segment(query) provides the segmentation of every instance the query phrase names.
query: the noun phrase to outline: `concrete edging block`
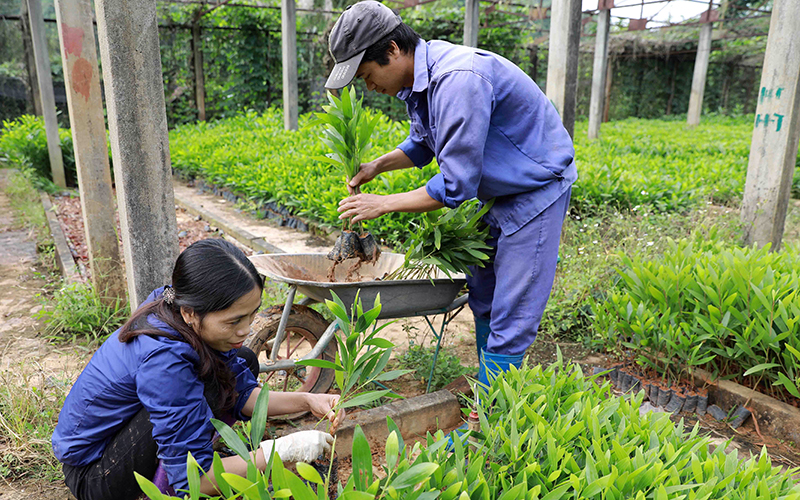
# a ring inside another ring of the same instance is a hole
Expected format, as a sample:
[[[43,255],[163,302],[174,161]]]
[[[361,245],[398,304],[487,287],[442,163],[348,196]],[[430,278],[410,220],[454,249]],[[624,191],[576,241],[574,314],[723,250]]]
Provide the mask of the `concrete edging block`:
[[[758,421],[759,428],[768,432],[775,438],[787,440],[796,443],[800,443],[800,409],[794,407],[769,396],[731,381],[713,379],[710,373],[697,369],[695,373],[695,385],[700,386],[706,386],[709,392],[709,399],[723,408],[730,408],[735,405],[747,407]]]
[[[398,427],[404,440],[424,436],[429,431],[452,428],[463,423],[461,407],[456,396],[445,389],[432,393],[396,401],[374,408],[348,415],[336,434],[336,453],[338,457],[351,457],[353,437],[356,426],[360,425],[370,444],[372,450],[382,449],[389,434],[386,416],[391,417]],[[292,428],[288,434],[302,430],[314,429],[314,423],[296,428]],[[322,422],[316,429],[324,430],[326,425]]]
[[[65,282],[69,284],[81,281],[81,276],[76,265],[65,236],[64,235],[48,194],[44,192],[40,192],[40,197],[54,244],[54,249],[56,262],[61,272]]]

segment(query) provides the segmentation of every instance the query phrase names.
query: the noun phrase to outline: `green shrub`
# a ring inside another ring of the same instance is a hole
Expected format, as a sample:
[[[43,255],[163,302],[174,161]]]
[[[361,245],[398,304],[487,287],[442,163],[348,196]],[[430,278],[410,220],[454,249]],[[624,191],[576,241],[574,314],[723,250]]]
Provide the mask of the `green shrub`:
[[[800,397],[797,385],[800,371],[800,252],[792,247],[774,254],[768,248],[740,248],[719,240],[712,231],[710,237],[702,236],[671,242],[661,258],[643,259],[637,256],[623,256],[624,268],[619,270],[620,288],[610,293],[605,301],[594,304],[596,331],[600,341],[610,350],[634,349],[640,363],[658,370],[667,379],[674,380],[689,374],[694,367],[704,367],[724,377],[735,377],[749,384],[756,384],[761,381],[774,392],[783,393],[779,386],[796,397]]]
[[[24,115],[12,121],[4,121],[0,130],[0,162],[7,164],[15,164],[24,170],[29,169],[38,177],[52,181],[52,176],[44,124],[42,118],[29,115]],[[70,130],[59,129],[60,142],[66,181],[69,186],[77,186],[77,174],[74,156],[72,139]],[[37,184],[37,188],[44,187]]]
[[[579,124],[576,131],[576,154],[579,178],[573,189],[572,206],[583,213],[595,213],[598,207],[610,205],[619,208],[631,208],[637,205],[649,204],[662,211],[681,211],[703,200],[737,206],[742,196],[747,167],[753,123],[745,118],[713,117],[705,120],[696,129],[690,129],[682,122],[654,120],[630,119],[604,124],[601,139],[589,142],[585,133],[586,123]]]
[[[215,122],[181,126],[171,131],[170,137],[172,165],[175,170],[189,177],[201,177],[210,182],[242,194],[257,205],[269,202],[275,202],[324,227],[332,229],[341,227],[337,210],[339,201],[348,195],[342,174],[330,166],[311,158],[315,156],[322,156],[330,150],[318,137],[319,131],[306,126],[314,118],[308,114],[300,117],[301,131],[284,131],[281,111],[271,109],[261,115],[250,113]],[[364,191],[381,194],[405,191],[422,186],[436,171],[436,164],[420,169],[409,169],[388,173],[364,186]],[[415,214],[390,214],[367,224],[368,229],[389,244],[397,244],[406,238],[409,225]],[[391,121],[380,114],[380,119],[373,135],[373,154],[377,156],[393,149],[404,139],[407,133],[407,125]]]

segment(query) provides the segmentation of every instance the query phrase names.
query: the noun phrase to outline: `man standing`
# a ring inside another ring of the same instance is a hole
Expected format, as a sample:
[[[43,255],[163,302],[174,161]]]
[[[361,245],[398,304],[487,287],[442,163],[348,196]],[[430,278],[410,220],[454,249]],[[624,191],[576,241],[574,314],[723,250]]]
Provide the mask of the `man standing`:
[[[363,78],[369,90],[395,96],[405,101],[411,124],[409,137],[394,150],[361,166],[360,172],[349,182],[351,191],[383,172],[428,164],[435,156],[441,170],[425,186],[409,192],[383,196],[361,193],[340,201],[341,218],[352,218],[353,222],[372,219],[390,212],[426,212],[446,206],[453,208],[474,197],[484,202],[494,198],[495,202],[484,220],[490,225],[490,244],[497,250],[493,259],[485,268],[472,268],[473,276],[468,278],[469,304],[475,317],[477,350],[480,361],[479,380],[488,383],[487,368],[494,371],[520,365],[525,351],[534,341],[554,280],[561,229],[568,208],[572,184],[577,178],[573,144],[555,109],[535,83],[519,67],[494,53],[441,41],[424,41],[389,8],[374,0],[366,0],[350,6],[339,18],[330,35],[329,48],[336,62],[325,87],[338,90],[357,78]]]

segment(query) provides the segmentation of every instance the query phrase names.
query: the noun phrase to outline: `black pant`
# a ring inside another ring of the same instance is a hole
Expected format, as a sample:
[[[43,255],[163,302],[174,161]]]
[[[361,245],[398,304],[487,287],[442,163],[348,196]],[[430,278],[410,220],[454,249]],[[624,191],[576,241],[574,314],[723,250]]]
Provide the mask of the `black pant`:
[[[158,449],[152,434],[152,427],[147,410],[142,409],[114,436],[105,449],[101,458],[94,462],[80,467],[74,467],[66,464],[62,465],[66,484],[74,496],[79,500],[135,500],[143,494],[133,473],[137,472],[147,478],[153,478],[159,462],[157,455]],[[238,351],[238,356],[245,359],[252,372],[258,376],[258,356],[250,349],[243,347]]]

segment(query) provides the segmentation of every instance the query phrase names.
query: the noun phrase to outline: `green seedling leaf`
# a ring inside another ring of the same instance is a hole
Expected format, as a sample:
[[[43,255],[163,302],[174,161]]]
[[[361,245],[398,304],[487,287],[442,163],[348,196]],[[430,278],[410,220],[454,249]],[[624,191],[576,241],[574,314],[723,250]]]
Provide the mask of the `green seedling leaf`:
[[[228,446],[240,457],[247,462],[251,460],[247,447],[238,436],[236,432],[223,422],[212,418],[211,421],[212,424]]]
[[[298,472],[302,478],[310,482],[321,485],[325,483],[322,478],[316,469],[310,465],[302,462],[299,462],[295,464]]]
[[[228,483],[224,479],[222,475],[224,471],[224,467],[222,463],[221,459],[218,453],[214,453],[212,465],[212,468],[217,485],[218,490],[222,493],[222,496],[226,498],[230,497],[231,493],[231,488]]]
[[[340,365],[330,361],[321,359],[308,359],[304,360],[299,360],[294,363],[297,365],[315,367],[337,370],[338,371],[344,371],[344,368]]]
[[[779,364],[773,363],[762,363],[751,368],[747,370],[744,374],[744,376],[748,376],[765,370],[780,366]]]
[[[199,465],[190,452],[187,453],[187,478],[189,486],[189,494],[191,498],[198,498],[200,493],[200,467]]]
[[[372,481],[372,456],[370,448],[366,438],[360,425],[356,425],[353,436],[352,459],[352,474],[355,479],[356,488],[361,491],[366,490],[368,486]]]
[[[148,479],[138,473],[134,471],[134,473],[136,480],[143,492],[149,499],[154,500],[164,500],[169,497],[163,494],[162,494],[158,488]]]
[[[398,476],[391,482],[391,486],[398,489],[414,486],[428,479],[440,466],[434,463],[421,463],[413,466]]]
[[[251,432],[250,439],[253,448],[256,448],[263,439],[265,434],[267,417],[268,417],[269,395],[269,391],[266,387],[262,387],[257,398],[251,421]]]
[[[377,400],[392,392],[390,390],[381,390],[377,391],[373,391],[362,393],[342,403],[341,400],[337,408],[344,409],[356,406],[365,405]]]

